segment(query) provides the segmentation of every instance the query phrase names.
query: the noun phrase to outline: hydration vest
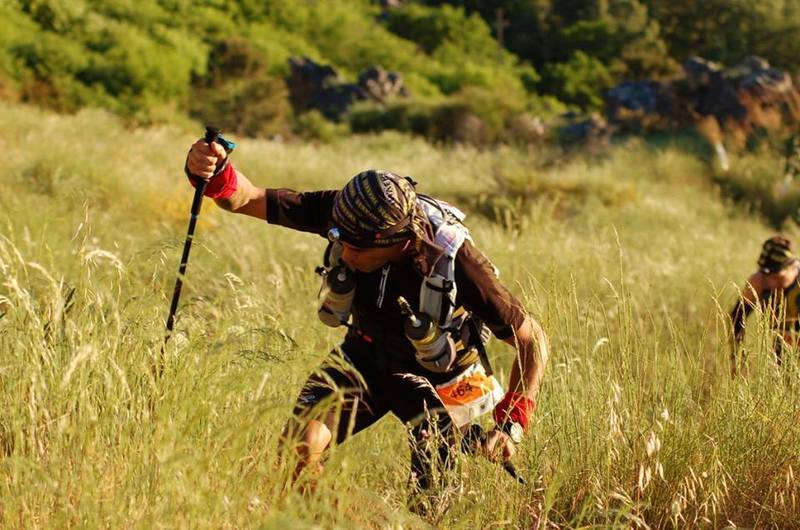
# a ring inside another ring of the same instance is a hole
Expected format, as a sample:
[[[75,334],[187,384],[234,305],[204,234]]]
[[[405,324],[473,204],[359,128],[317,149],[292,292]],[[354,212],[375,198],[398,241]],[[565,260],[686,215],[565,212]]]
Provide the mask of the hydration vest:
[[[789,286],[784,289],[771,290],[766,293],[763,298],[762,304],[776,312],[771,317],[771,324],[774,329],[784,335],[800,333],[800,275]]]
[[[459,250],[466,240],[472,241],[468,228],[462,223],[466,215],[457,208],[443,201],[419,193],[417,202],[423,210],[434,232],[434,243],[444,251],[421,282],[418,311],[426,314],[443,330],[451,334],[458,347],[457,360],[476,346],[488,372],[492,373],[482,345],[489,336],[487,329],[478,322],[463,308],[456,305],[457,287],[455,280],[455,260]],[[331,327],[345,326],[349,318],[355,288],[347,297],[332,293],[328,281],[332,271],[340,270],[345,265],[341,262],[342,246],[340,242],[334,241],[327,246],[324,256],[324,266],[317,269],[323,278],[318,307],[318,314],[321,321]],[[417,354],[417,361],[427,369],[436,372],[446,372],[453,368],[454,358],[444,359],[434,364]]]

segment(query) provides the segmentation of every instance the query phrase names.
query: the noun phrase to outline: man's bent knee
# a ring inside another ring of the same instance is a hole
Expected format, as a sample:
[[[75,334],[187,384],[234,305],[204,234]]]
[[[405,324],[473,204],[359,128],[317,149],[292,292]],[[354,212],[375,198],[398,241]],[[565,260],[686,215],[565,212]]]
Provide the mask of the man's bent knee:
[[[325,422],[314,419],[309,420],[303,425],[297,418],[290,420],[281,437],[281,444],[286,448],[292,447],[298,457],[297,463],[293,475],[295,481],[308,467],[317,472],[321,471],[321,459],[332,439],[332,430]]]
[[[332,437],[331,429],[324,423],[318,420],[310,420],[306,426],[297,449],[299,456],[309,464],[319,461],[324,451],[330,444]]]

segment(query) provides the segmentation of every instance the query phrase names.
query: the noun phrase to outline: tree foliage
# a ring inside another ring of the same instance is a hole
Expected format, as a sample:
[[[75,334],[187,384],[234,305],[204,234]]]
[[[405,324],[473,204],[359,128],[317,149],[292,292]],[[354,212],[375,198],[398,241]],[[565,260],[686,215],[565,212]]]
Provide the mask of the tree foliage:
[[[223,114],[248,123],[237,128],[253,134],[273,134],[295,129],[282,84],[291,56],[305,56],[336,68],[342,77],[352,81],[362,69],[375,65],[400,73],[415,102],[402,108],[468,108],[471,114],[484,116],[488,130],[504,120],[485,110],[492,106],[502,113],[540,112],[569,105],[578,111],[600,108],[605,90],[623,80],[671,77],[688,56],[698,54],[723,63],[733,63],[750,54],[760,54],[776,66],[795,72],[800,68],[800,41],[791,38],[800,27],[800,4],[795,0],[670,0],[409,0],[401,8],[384,8],[375,0],[329,0],[286,2],[281,0],[212,0],[200,3],[189,0],[4,0],[0,2],[0,97],[15,97],[67,111],[90,105],[107,107],[138,120],[156,119],[166,107],[198,117]],[[463,94],[481,94],[473,102]]]
[[[670,2],[661,2],[657,0],[643,0],[655,19],[659,21],[670,54],[676,58],[696,54],[724,63],[734,63],[751,54],[760,55],[779,67],[796,72],[800,67],[800,42],[795,38],[800,28],[800,4],[795,0],[706,0],[702,2],[693,2],[686,0],[674,0]]]

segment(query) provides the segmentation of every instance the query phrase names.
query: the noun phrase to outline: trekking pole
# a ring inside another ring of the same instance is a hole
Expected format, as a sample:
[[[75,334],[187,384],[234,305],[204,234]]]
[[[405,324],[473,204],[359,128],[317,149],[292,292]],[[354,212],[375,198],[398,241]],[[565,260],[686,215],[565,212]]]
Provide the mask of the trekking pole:
[[[527,485],[526,479],[517,471],[515,466],[510,462],[505,462],[503,465],[504,470],[517,482],[521,485]]]
[[[465,454],[474,454],[478,453],[476,445],[481,445],[486,443],[488,435],[479,424],[471,424],[464,434],[461,444],[461,449]],[[513,478],[519,485],[527,485],[527,481],[517,470],[513,463],[507,461],[502,463],[503,468],[509,476]]]
[[[168,318],[166,322],[166,333],[164,341],[162,345],[158,371],[159,377],[163,371],[164,357],[164,349],[172,333],[174,324],[175,316],[182,288],[182,280],[186,270],[197,220],[201,209],[205,190],[208,183],[207,179],[193,179],[196,185],[195,192],[191,208],[191,214],[186,238],[184,243],[182,256],[175,284]],[[209,146],[219,138],[220,134],[220,130],[211,126],[206,126],[206,130],[204,140]]]

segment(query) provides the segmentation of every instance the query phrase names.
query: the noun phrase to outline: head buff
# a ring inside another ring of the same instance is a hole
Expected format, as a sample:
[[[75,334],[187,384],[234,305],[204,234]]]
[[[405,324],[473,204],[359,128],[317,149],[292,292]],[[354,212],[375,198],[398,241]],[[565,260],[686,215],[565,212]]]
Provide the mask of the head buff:
[[[774,236],[764,242],[758,261],[759,270],[767,275],[781,270],[793,262],[796,258],[792,251],[792,245],[789,240],[781,236]]]
[[[425,214],[418,202],[413,180],[382,170],[367,170],[354,176],[335,197],[332,213],[332,222],[334,227],[338,229],[340,238],[343,242],[363,248],[388,247],[408,240],[412,240],[415,259],[418,267],[424,274],[441,254],[441,250],[433,244],[433,232]]]
[[[334,224],[339,230],[343,241],[361,247],[379,247],[390,246],[406,240],[413,234],[413,220],[418,215],[416,193],[412,184],[407,180],[387,171],[369,170],[360,173],[351,179],[337,195],[333,206],[332,219]]]

